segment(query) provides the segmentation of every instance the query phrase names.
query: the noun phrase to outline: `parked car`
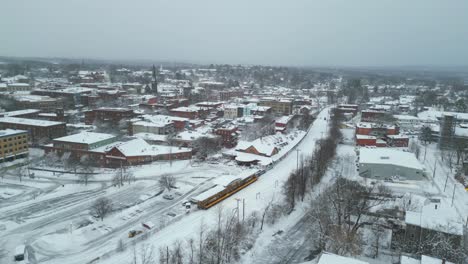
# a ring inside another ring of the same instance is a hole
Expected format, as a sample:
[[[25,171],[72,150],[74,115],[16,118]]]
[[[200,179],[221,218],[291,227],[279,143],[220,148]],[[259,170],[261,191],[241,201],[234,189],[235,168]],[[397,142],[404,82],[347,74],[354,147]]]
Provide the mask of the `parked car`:
[[[167,194],[163,195],[163,198],[169,200],[173,200],[174,198],[175,197],[171,194]]]

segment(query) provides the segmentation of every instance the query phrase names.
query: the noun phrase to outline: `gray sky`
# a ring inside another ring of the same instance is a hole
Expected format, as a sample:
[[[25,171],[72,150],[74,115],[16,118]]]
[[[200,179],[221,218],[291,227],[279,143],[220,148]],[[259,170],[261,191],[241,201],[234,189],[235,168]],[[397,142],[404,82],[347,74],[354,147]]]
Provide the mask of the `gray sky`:
[[[0,20],[0,56],[26,56],[121,59],[138,59],[184,61],[206,63],[232,63],[331,66],[379,66],[422,65],[445,66],[468,64],[468,0],[253,0],[79,0],[2,0]]]

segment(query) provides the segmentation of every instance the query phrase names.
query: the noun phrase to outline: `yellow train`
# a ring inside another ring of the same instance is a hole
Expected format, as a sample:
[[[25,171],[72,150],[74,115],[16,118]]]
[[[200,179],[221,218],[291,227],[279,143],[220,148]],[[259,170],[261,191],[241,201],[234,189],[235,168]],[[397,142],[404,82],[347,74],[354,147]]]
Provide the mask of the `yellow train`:
[[[258,171],[253,172],[250,170],[242,173],[242,174],[234,176],[232,175],[225,175],[215,180],[215,186],[200,194],[192,199],[192,201],[197,203],[199,209],[207,209],[213,206],[246,187],[258,179]]]

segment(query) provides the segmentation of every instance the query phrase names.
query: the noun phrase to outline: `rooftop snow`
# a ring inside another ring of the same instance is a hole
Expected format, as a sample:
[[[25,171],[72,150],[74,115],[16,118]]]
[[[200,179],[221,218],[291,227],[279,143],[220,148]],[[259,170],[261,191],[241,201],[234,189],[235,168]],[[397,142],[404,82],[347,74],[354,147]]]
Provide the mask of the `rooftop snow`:
[[[106,140],[110,139],[115,138],[115,136],[110,134],[101,133],[89,132],[82,132],[80,133],[63,137],[54,139],[54,141],[58,141],[74,143],[89,144],[87,145],[92,144]]]
[[[66,123],[60,122],[51,121],[32,119],[26,118],[6,117],[2,117],[4,118],[0,118],[0,123],[9,123],[27,125],[34,126],[38,126],[45,127],[59,125],[64,124]]]
[[[0,130],[0,137],[9,136],[22,133],[27,133],[27,131],[23,130],[7,129],[3,129],[5,130]]]
[[[457,119],[465,121],[468,121],[468,113],[450,112],[445,111],[427,110],[429,111],[424,111],[419,113],[418,116],[420,119],[425,120],[432,121],[436,121],[439,119],[444,115],[451,115],[456,117]]]
[[[293,117],[292,115],[287,115],[289,116],[283,116],[277,119],[276,122],[277,123],[283,124],[287,124]]]
[[[459,216],[455,208],[451,206],[445,199],[441,199],[441,203],[431,203],[424,205],[421,212],[407,211],[405,217],[405,222],[412,225],[417,226],[423,227],[423,228],[456,235],[463,235],[463,225],[462,220]]]
[[[26,109],[22,110],[12,111],[0,113],[0,116],[7,117],[12,117],[20,115],[31,114],[40,112],[40,110],[34,109]]]
[[[376,149],[366,148],[360,148],[360,163],[371,164],[390,164],[403,167],[416,169],[423,170],[423,167],[417,159],[413,153],[392,149],[380,148]]]
[[[148,144],[144,139],[137,138],[130,141],[124,142],[116,147],[121,153],[128,157],[133,156],[155,156],[172,153],[173,154],[178,153],[182,153],[191,151],[191,149],[187,148],[174,147],[159,145],[152,145]]]
[[[317,264],[370,264],[367,262],[358,260],[353,258],[345,257],[330,253],[326,252],[324,252],[320,257],[320,258]]]

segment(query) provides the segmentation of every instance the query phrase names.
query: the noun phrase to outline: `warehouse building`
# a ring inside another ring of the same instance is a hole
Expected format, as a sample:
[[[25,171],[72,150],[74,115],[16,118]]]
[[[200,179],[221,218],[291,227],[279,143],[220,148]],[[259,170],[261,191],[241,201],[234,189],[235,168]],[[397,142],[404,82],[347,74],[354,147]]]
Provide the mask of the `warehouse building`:
[[[403,180],[422,180],[425,176],[424,169],[413,153],[394,149],[380,148],[361,148],[359,155],[359,172],[360,176],[370,178],[382,180],[397,178]]]

